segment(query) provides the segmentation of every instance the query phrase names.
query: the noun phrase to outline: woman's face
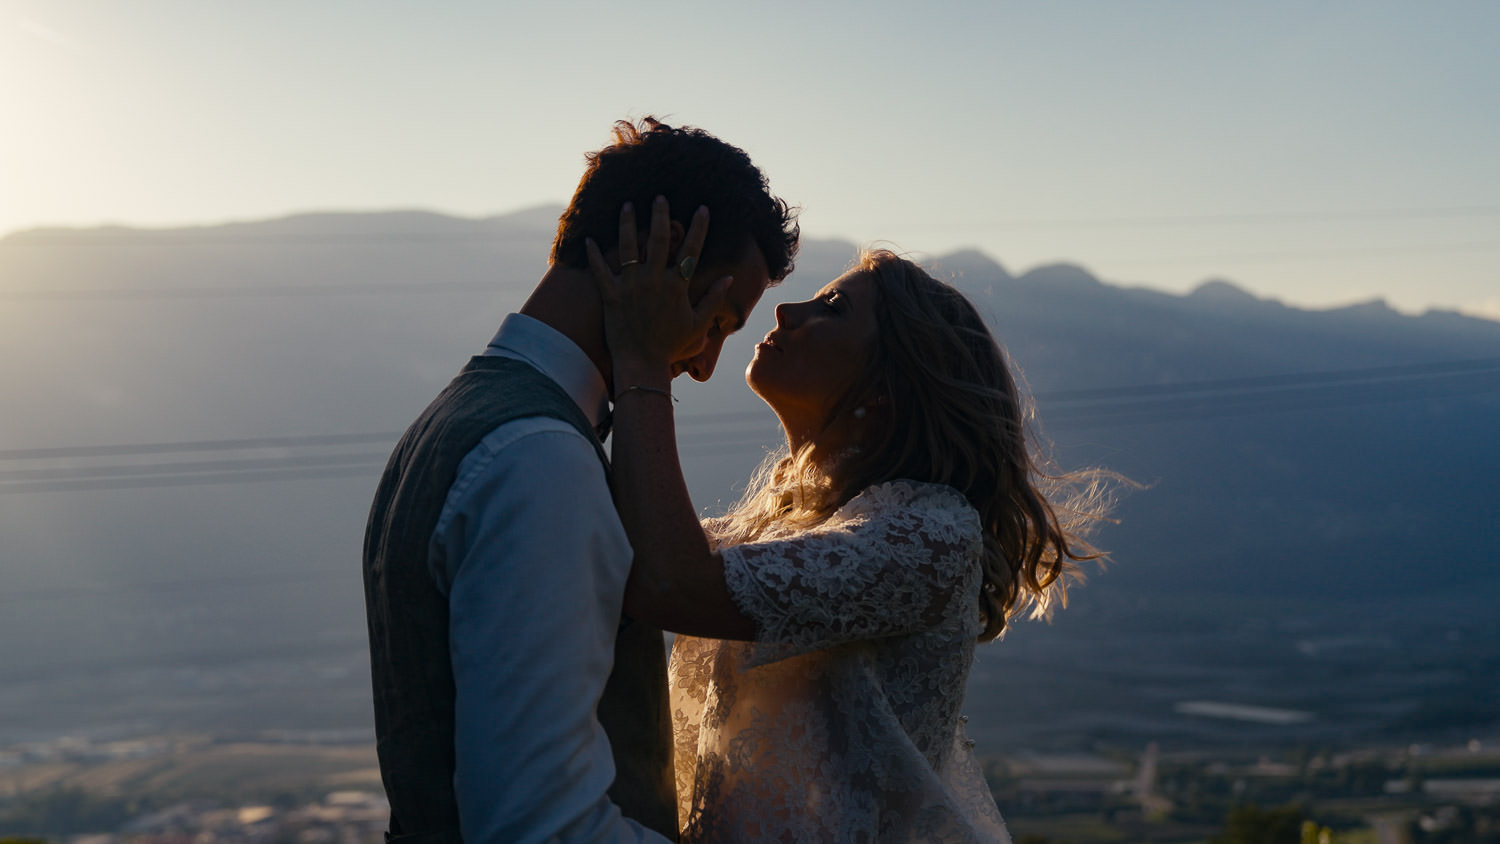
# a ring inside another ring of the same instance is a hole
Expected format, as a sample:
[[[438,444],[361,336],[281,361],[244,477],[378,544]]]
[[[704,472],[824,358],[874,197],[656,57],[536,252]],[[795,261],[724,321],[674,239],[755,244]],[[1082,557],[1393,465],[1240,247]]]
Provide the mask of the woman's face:
[[[835,404],[841,400],[867,367],[877,334],[876,299],[878,294],[874,280],[867,272],[854,271],[826,285],[814,298],[805,301],[779,304],[775,310],[777,327],[758,345],[745,373],[748,384],[778,414],[794,445],[823,429]]]

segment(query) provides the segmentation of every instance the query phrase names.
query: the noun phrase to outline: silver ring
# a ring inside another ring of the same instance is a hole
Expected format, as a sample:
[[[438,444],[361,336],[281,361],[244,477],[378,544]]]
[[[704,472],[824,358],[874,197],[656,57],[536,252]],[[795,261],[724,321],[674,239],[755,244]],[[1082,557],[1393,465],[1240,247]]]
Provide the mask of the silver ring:
[[[642,263],[639,259],[632,259],[620,262],[620,269],[623,271],[626,267]]]
[[[689,255],[681,260],[678,266],[678,270],[684,280],[690,280],[697,266],[697,257]]]

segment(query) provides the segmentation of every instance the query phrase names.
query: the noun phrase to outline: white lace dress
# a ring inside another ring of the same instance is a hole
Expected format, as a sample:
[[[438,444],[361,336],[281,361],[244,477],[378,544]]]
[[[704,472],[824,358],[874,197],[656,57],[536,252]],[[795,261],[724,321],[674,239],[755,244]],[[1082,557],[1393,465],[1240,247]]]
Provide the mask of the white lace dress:
[[[981,533],[977,514],[961,495],[947,486],[903,481],[869,487],[813,531],[779,534],[722,550],[733,601],[757,624],[758,641],[747,643],[678,636],[670,665],[677,787],[684,842],[1009,842],[1009,836],[962,731],[960,711],[980,621],[977,606]]]

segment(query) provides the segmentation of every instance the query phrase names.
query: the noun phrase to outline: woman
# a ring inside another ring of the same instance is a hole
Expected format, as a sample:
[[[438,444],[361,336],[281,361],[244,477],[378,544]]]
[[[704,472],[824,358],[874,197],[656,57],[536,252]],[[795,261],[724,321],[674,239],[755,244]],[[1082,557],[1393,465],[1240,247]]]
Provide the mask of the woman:
[[[869,252],[811,300],[776,307],[777,327],[757,346],[745,378],[782,421],[788,453],[770,463],[731,513],[698,526],[676,457],[669,366],[703,330],[725,286],[716,282],[695,309],[688,304],[685,279],[665,262],[672,245],[663,202],[657,203],[644,262],[637,257],[634,217],[621,214],[620,279],[590,243],[591,262],[604,300],[615,387],[613,481],[621,517],[637,554],[626,598],[626,613],[679,633],[670,668],[680,814],[684,841],[1008,841],[1008,835],[963,733],[960,709],[975,644],[998,637],[1010,617],[1030,607],[1044,615],[1063,598],[1076,561],[1100,556],[1077,535],[1079,510],[1054,508],[1038,487],[1039,472],[1026,447],[1023,406],[1002,354],[972,305],[960,293],[888,251]],[[677,254],[693,255],[705,228],[700,213]]]

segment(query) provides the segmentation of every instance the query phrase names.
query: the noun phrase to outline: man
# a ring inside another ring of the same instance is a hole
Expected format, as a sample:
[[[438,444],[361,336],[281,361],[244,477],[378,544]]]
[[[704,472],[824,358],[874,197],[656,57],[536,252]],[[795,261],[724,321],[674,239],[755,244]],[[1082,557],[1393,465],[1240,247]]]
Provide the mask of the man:
[[[595,282],[589,276],[585,242],[592,238],[616,267],[620,211],[626,203],[648,210],[663,196],[671,209],[672,254],[702,228],[691,223],[702,206],[713,215],[699,256],[679,266],[696,301],[724,275],[735,278],[700,344],[672,368],[701,381],[712,376],[724,338],[742,325],[766,288],[789,274],[799,238],[794,216],[743,152],[697,129],[673,128],[648,117],[638,125],[617,123],[614,143],[593,154],[558,229],[548,269],[519,313],[507,317],[489,346],[440,394],[397,444],[377,492],[365,536],[364,571],[380,766],[393,813],[388,838],[413,842],[660,841],[678,834],[661,632],[622,617],[623,590],[633,554],[612,505],[599,432],[606,432],[612,369]]]

